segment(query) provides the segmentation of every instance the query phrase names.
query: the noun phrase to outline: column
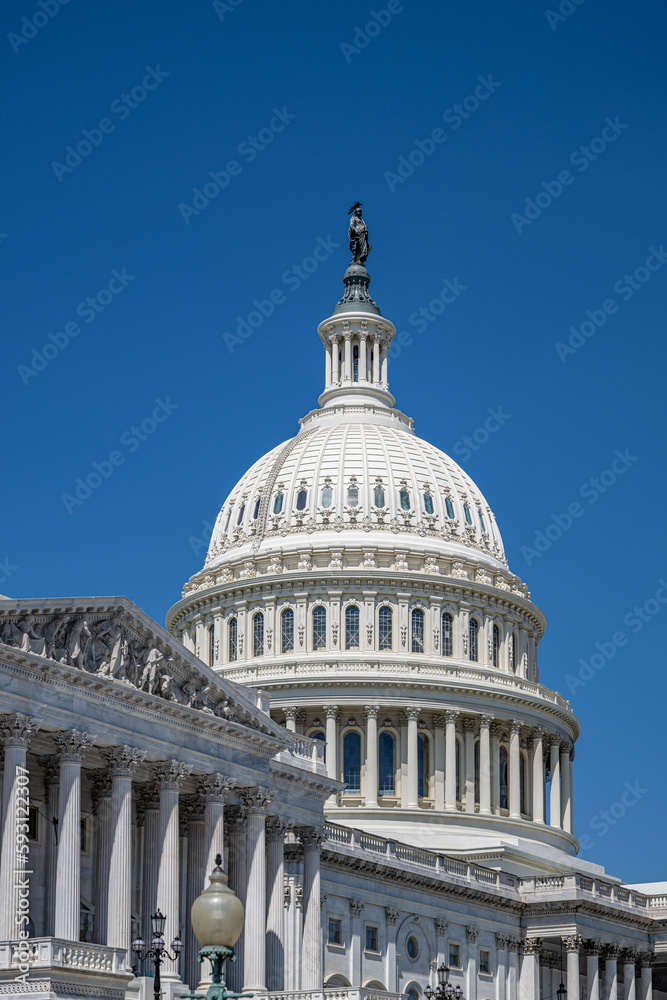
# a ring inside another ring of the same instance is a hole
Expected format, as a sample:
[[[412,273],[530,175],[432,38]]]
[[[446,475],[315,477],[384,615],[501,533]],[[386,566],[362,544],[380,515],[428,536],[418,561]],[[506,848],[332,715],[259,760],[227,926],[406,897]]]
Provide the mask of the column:
[[[388,386],[388,348],[382,344],[380,348],[381,354],[381,383],[386,389]]]
[[[491,766],[490,743],[490,727],[493,721],[493,716],[483,715],[480,720],[480,814],[491,815]]]
[[[245,908],[247,893],[247,868],[246,859],[247,833],[245,809],[241,807],[233,807],[227,810],[226,820],[228,831],[228,851],[229,885],[241,901]],[[245,930],[235,946],[236,962],[229,964],[225,974],[228,987],[232,992],[239,992],[243,989],[244,972]]]
[[[55,936],[68,941],[80,941],[80,848],[81,826],[81,764],[84,752],[92,745],[94,738],[77,730],[53,734],[53,738],[59,752],[60,764],[59,799],[59,839],[56,878]]]
[[[157,844],[158,862],[156,902],[157,907],[166,918],[164,938],[168,949],[179,930],[179,794],[181,783],[193,767],[173,759],[154,765],[154,773],[159,792],[158,840]],[[167,959],[164,963],[161,975],[164,980],[178,981],[179,977],[178,970],[178,961],[172,962]]]
[[[619,946],[614,944],[607,944],[604,950],[605,964],[605,976],[606,1000],[618,1000],[618,974],[617,963],[620,950]]]
[[[476,941],[479,933],[478,928],[471,926],[466,927],[467,947],[467,979],[466,1000],[477,1000],[477,989],[478,975],[477,948]]]
[[[186,917],[183,937],[184,943],[182,979],[192,990],[196,990],[201,977],[210,976],[210,964],[198,962],[199,944],[193,932],[190,916],[192,904],[209,882],[210,871],[206,868],[208,857],[207,844],[204,833],[204,803],[199,795],[182,797],[181,803],[184,808],[187,825],[187,868],[188,876],[186,892]]]
[[[544,824],[544,787],[543,738],[544,730],[538,726],[532,729],[532,770],[533,774],[532,805],[532,818],[533,822]]]
[[[364,909],[364,905],[360,899],[352,899],[349,901],[350,909],[350,935],[349,958],[350,963],[349,972],[349,977],[352,989],[359,989],[361,985],[361,917]]]
[[[418,720],[420,709],[416,707],[410,707],[404,712],[407,722],[407,794],[404,794],[402,804],[404,808],[413,809],[418,809]]]
[[[105,767],[91,774],[92,798],[93,811],[96,817],[95,889],[94,895],[95,907],[93,927],[93,938],[96,943],[103,944],[107,943],[109,885],[111,801],[111,775]]]
[[[653,953],[642,953],[639,957],[640,974],[641,978],[640,983],[640,994],[641,1000],[653,1000],[652,973],[652,968],[655,958]]]
[[[303,903],[304,920],[302,954],[302,980],[301,989],[305,991],[318,991],[322,989],[322,980],[320,912],[320,846],[323,840],[322,831],[314,826],[300,829],[299,834],[304,850]]]
[[[266,960],[266,869],[265,846],[265,820],[266,812],[272,800],[272,796],[267,789],[258,787],[239,789],[239,794],[246,808],[247,846],[247,884],[245,910],[244,941],[244,989],[261,992],[266,990],[265,964]]]
[[[506,1000],[506,955],[507,937],[499,933],[495,933],[496,949],[496,983],[497,987],[496,992],[496,1000]]]
[[[579,951],[582,939],[579,934],[562,937],[562,941],[565,947],[567,955],[567,994],[568,998],[579,998],[580,994],[580,966]]]
[[[334,780],[338,780],[337,745],[337,721],[339,710],[338,705],[325,705],[324,709],[326,717],[326,735],[325,751],[327,775]],[[335,802],[335,792],[331,800]]]
[[[268,904],[266,928],[266,958],[267,990],[272,991],[281,991],[285,989],[284,972],[285,968],[284,901],[283,889],[284,875],[284,837],[287,824],[282,818],[271,816],[266,819],[267,867],[267,882]]]
[[[46,865],[47,869],[46,884],[46,919],[45,932],[46,936],[54,936],[56,885],[57,857],[57,847],[56,830],[52,820],[58,816],[59,780],[59,763],[56,757],[45,757],[43,761],[44,778],[47,795],[47,824],[45,836],[46,842]]]
[[[132,823],[132,777],[134,769],[144,759],[146,752],[125,745],[102,752],[103,756],[109,765],[111,773],[110,852],[108,885],[112,888],[108,895],[108,912],[106,945],[131,951],[131,909]]]
[[[344,364],[344,382],[351,383],[352,379],[352,354],[351,333],[344,333],[344,356],[343,360]]]
[[[285,716],[285,727],[289,732],[296,733],[296,721],[298,710],[296,706],[291,706],[283,709]]]
[[[138,822],[143,823],[144,835],[144,849],[142,883],[141,935],[146,942],[150,942],[152,938],[151,922],[150,917],[156,911],[158,867],[159,863],[158,842],[160,829],[159,822],[159,793],[155,781],[141,786],[138,793]],[[148,970],[149,964],[144,962],[144,971]]]
[[[575,752],[574,743],[571,746],[568,764],[570,799],[569,821],[570,821],[568,832],[573,833],[574,831],[573,800],[573,763]]]
[[[622,950],[621,956],[624,966],[624,1000],[636,1000],[636,953],[631,949]]]
[[[380,339],[378,335],[373,335],[373,349],[372,380],[375,385],[379,384],[380,380]]]
[[[215,866],[215,860],[218,853],[224,858],[224,806],[226,794],[233,785],[232,779],[219,773],[203,775],[198,782],[198,792],[204,803],[204,830],[205,846],[207,853],[205,864],[206,880]]]
[[[366,331],[362,329],[360,334],[359,349],[359,382],[367,381],[367,336]]]
[[[29,797],[28,792],[27,749],[29,738],[40,725],[36,720],[19,714],[0,716],[0,729],[2,733],[4,746],[4,774],[2,786],[2,836],[0,850],[0,941],[17,940],[16,910],[18,899],[14,888],[17,848],[17,815],[23,822]],[[78,914],[77,910],[77,933],[78,929]]]
[[[539,984],[539,953],[542,939],[536,938],[526,938],[523,942],[523,958],[521,966],[520,989],[521,1000],[539,1000],[540,995]]]
[[[325,389],[330,387],[332,379],[332,351],[331,340],[325,344]]]
[[[502,732],[502,728],[499,723],[495,722],[490,726],[491,744],[492,770],[492,810],[494,815],[498,815],[500,811],[500,741]]]
[[[339,338],[335,336],[331,338],[331,382],[335,385],[339,383],[340,379],[339,354]]]
[[[590,939],[585,942],[587,985],[587,1000],[600,1000],[599,967],[600,942]]]
[[[378,806],[378,744],[377,721],[379,705],[367,705],[364,710],[366,715],[366,763],[365,786],[365,806],[373,808]],[[312,988],[321,989],[321,985]],[[417,724],[415,720],[415,728]]]
[[[386,923],[386,954],[385,977],[388,993],[398,993],[398,988],[397,966],[396,951],[397,923],[399,916],[399,910],[394,907],[388,906],[385,907]]]
[[[509,810],[510,818],[520,819],[520,737],[521,723],[517,720],[511,720],[510,727],[509,762]]]
[[[550,799],[550,826],[557,828],[561,828],[561,802],[560,759],[560,738],[552,736],[550,743],[550,764],[551,776]]]
[[[465,808],[467,813],[474,813],[475,795],[474,766],[474,747],[477,724],[475,720],[468,718],[463,721],[465,737]]]
[[[518,1000],[518,952],[519,940],[513,937],[507,937],[508,958],[507,977],[507,1000]]]
[[[444,715],[437,715],[433,718],[434,728],[434,755],[435,811],[443,811],[445,807],[445,734],[446,720]]]
[[[571,777],[570,766],[570,753],[572,746],[571,742],[563,741],[560,747],[561,802],[561,826],[564,831],[570,831],[571,827],[571,814],[572,792],[570,781]]]
[[[451,710],[445,711],[446,731],[445,786],[445,810],[450,811],[456,811],[457,807],[456,788],[456,721],[459,712]]]

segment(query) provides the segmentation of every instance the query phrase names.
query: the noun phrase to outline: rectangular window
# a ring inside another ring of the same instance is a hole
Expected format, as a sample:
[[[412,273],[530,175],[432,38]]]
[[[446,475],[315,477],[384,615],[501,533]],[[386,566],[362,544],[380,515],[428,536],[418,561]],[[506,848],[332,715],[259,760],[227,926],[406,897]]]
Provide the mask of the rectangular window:
[[[328,924],[328,942],[331,944],[335,944],[340,945],[342,942],[342,934],[341,919],[329,917]]]
[[[452,968],[460,968],[460,945],[450,942],[449,947],[449,966]]]
[[[377,952],[378,950],[378,929],[376,926],[366,925],[366,951]]]
[[[80,824],[80,848],[81,852],[86,852],[87,842],[86,844],[87,838],[86,819],[81,819]]]
[[[27,834],[29,839],[33,841],[38,841],[38,810],[36,806],[29,806],[28,825],[28,829]]]
[[[490,950],[480,949],[479,958],[479,973],[489,974],[491,973],[490,954]]]

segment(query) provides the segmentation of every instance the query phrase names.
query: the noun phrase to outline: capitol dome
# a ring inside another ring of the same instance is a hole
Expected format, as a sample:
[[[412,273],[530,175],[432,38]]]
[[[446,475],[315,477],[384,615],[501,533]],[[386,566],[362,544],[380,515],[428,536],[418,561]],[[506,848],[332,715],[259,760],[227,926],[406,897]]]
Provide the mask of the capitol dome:
[[[270,701],[271,716],[298,735],[303,754],[325,761],[329,776],[341,785],[324,810],[336,823],[500,865],[521,872],[526,865],[561,871],[579,847],[572,833],[572,761],[580,726],[566,699],[541,684],[536,653],[547,623],[523,582],[509,570],[495,516],[479,488],[449,456],[415,434],[412,420],[396,408],[388,383],[388,356],[395,328],[369,296],[370,275],[362,264],[354,261],[345,272],[343,297],[317,330],[325,352],[325,383],[316,408],[300,420],[300,432],[259,459],[229,493],[216,520],[204,566],[185,585],[182,598],[168,613],[167,626],[190,650],[227,678],[260,690]]]

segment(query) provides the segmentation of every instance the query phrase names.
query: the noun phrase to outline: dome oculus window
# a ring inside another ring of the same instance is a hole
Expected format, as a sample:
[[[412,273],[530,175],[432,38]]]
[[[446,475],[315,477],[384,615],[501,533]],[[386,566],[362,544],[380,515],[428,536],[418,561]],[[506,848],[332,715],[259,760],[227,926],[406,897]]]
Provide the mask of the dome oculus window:
[[[313,609],[312,616],[313,640],[313,647],[315,651],[326,648],[326,609],[322,606],[318,606]]]
[[[470,509],[467,503],[463,505],[464,514],[466,522],[468,525],[472,526],[473,523],[471,514]]]
[[[273,511],[274,515],[277,515],[281,513],[283,505],[283,493],[279,492],[274,498]]]
[[[419,955],[419,947],[417,939],[414,935],[409,935],[406,941],[406,952],[411,961],[415,961]]]
[[[433,499],[430,493],[426,492],[424,495],[424,506],[425,510],[428,515],[434,515],[434,508]]]
[[[356,485],[352,485],[348,487],[347,496],[347,502],[349,507],[354,508],[358,507],[359,497],[359,490]]]
[[[296,507],[297,511],[302,511],[305,509],[307,502],[307,490],[303,489],[300,489],[297,494],[296,503]]]
[[[374,503],[377,508],[385,508],[385,496],[384,487],[377,485],[374,490]]]
[[[454,519],[455,515],[452,501],[450,497],[445,497],[445,503],[447,515],[450,519]]]
[[[402,510],[409,511],[410,509],[410,498],[408,490],[403,487],[399,492],[400,505]]]
[[[327,509],[331,507],[332,503],[333,496],[333,492],[332,487],[327,485],[323,487],[321,495],[321,504],[323,508]]]
[[[350,650],[359,648],[360,626],[360,621],[359,608],[355,605],[351,605],[346,608],[345,615],[345,649]]]

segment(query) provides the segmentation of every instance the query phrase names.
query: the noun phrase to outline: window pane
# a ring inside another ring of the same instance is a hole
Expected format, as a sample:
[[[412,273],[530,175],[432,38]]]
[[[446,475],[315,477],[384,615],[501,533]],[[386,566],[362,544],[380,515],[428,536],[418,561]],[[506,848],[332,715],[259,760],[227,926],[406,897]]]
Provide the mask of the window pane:
[[[478,511],[481,529],[482,529],[482,532],[486,533],[486,527],[484,517],[482,512]]]
[[[424,653],[424,612],[420,609],[413,609],[411,618],[412,620],[412,652]]]
[[[246,503],[242,504],[240,509],[239,512],[237,520],[237,525],[240,525],[243,519],[244,514],[245,510],[245,504]]]
[[[292,609],[285,609],[281,615],[281,651],[284,653],[294,650],[294,613]]]
[[[386,731],[380,734],[379,741],[379,792],[383,795],[391,795],[395,794],[395,741],[394,736],[390,733]]]
[[[210,625],[208,629],[208,645],[209,659],[208,661],[209,665],[213,665],[215,661],[215,649],[214,630],[214,626]]]
[[[349,731],[344,738],[344,774],[343,779],[347,785],[346,791],[349,793],[358,793],[360,789],[361,755],[361,738],[359,733],[355,731]]]
[[[492,663],[494,667],[498,667],[500,642],[500,631],[498,625],[493,625],[492,652]]]
[[[366,926],[366,950],[371,951],[377,951],[377,927]]]
[[[459,802],[461,798],[460,791],[460,756],[461,758],[460,749],[460,744],[459,740],[456,740],[456,797]]]
[[[382,606],[379,610],[379,650],[391,650],[393,646],[393,613],[391,608],[387,606]]]
[[[421,798],[428,795],[429,789],[429,772],[430,768],[429,761],[429,747],[428,738],[422,734],[418,734],[418,796]]]
[[[520,755],[520,812],[524,814],[527,813],[526,794],[525,767],[525,758],[523,752]]]
[[[450,519],[454,519],[455,513],[454,515],[454,511],[453,504],[451,498],[447,497],[445,500],[445,504],[447,513],[447,515]]]
[[[259,496],[256,501],[254,510],[253,515],[253,519],[256,520],[258,518],[261,504],[261,499]]]
[[[479,741],[476,741],[474,747],[474,789],[475,803],[479,805],[480,799],[480,745]]]
[[[355,508],[358,504],[359,495],[359,491],[357,486],[349,486],[347,493],[348,506]]]
[[[499,753],[500,775],[500,800],[499,805],[501,809],[508,809],[508,789],[507,785],[508,779],[507,752],[505,747],[501,747]]]
[[[425,510],[427,514],[432,515],[434,511],[433,499],[430,493],[424,493],[424,502]]]
[[[322,489],[321,502],[322,507],[326,509],[327,508],[331,507],[332,501],[333,492],[331,487],[327,485]]]
[[[359,347],[354,345],[353,352],[353,381],[357,382],[359,377]]]
[[[399,491],[400,505],[403,510],[410,510],[410,498],[409,493],[407,489],[404,488]]]
[[[345,648],[348,649],[359,649],[360,622],[359,609],[356,605],[351,605],[346,609],[345,616]]]
[[[264,621],[263,614],[260,612],[253,617],[253,656],[261,656],[264,652]]]
[[[476,618],[470,618],[470,660],[476,662],[478,661],[478,640],[479,626]]]
[[[313,609],[313,647],[315,650],[324,649],[326,646],[326,609],[322,606],[318,606]]]
[[[468,505],[464,503],[464,514],[467,524],[472,525],[472,519],[470,510]]]
[[[384,508],[385,504],[385,496],[383,487],[377,485],[374,490],[374,503],[376,507],[380,508]]]
[[[445,612],[442,619],[442,653],[446,656],[453,656],[453,619],[451,613]]]
[[[337,944],[341,944],[341,924],[340,920],[332,919],[330,917],[328,924],[328,937],[329,943]]]
[[[299,512],[305,509],[307,501],[307,492],[305,489],[302,489],[297,493],[296,508]]]
[[[274,514],[278,514],[281,512],[283,504],[283,494],[279,492],[276,496],[274,500],[273,511]]]
[[[238,645],[237,643],[238,637],[238,631],[237,620],[235,617],[230,619],[228,627],[228,659],[234,662],[237,658]]]
[[[509,662],[510,668],[514,673],[516,670],[516,634],[512,633],[509,638]]]

